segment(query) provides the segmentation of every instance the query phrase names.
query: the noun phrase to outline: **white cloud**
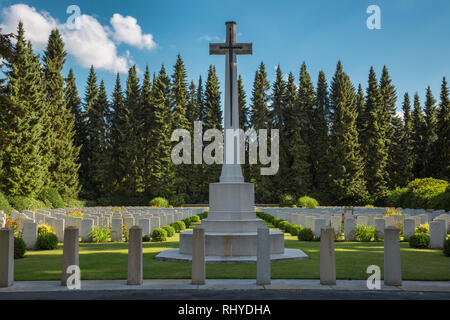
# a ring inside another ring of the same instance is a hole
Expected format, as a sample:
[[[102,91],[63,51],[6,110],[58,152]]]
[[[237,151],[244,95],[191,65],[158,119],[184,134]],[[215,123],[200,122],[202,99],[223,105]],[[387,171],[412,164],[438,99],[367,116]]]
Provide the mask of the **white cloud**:
[[[114,40],[120,43],[124,43],[143,49],[151,50],[155,48],[157,43],[153,40],[153,34],[143,34],[141,27],[137,24],[137,20],[133,17],[129,16],[124,17],[116,12],[110,20],[110,22],[114,30],[113,35]]]
[[[81,15],[80,18],[79,30],[70,30],[65,24],[61,24],[49,14],[43,11],[39,12],[33,7],[23,4],[17,4],[3,9],[0,14],[1,22],[0,27],[3,33],[16,32],[19,21],[23,22],[25,30],[25,35],[26,39],[31,41],[34,47],[39,50],[43,50],[46,46],[49,35],[52,29],[57,28],[60,30],[68,53],[73,56],[78,64],[83,67],[89,67],[92,65],[96,68],[114,72],[127,73],[129,66],[133,64],[129,51],[122,55],[118,54],[116,45],[113,39],[119,42],[125,42],[131,45],[149,49],[157,45],[153,40],[152,35],[143,35],[141,29],[136,23],[136,19],[129,17],[124,18],[118,14],[114,15],[110,22],[123,22],[112,26],[115,28],[115,32],[111,35],[108,27],[101,24],[98,20],[91,16],[87,15]],[[119,41],[120,38],[124,36],[124,31],[129,32],[127,35],[129,41]],[[140,43],[136,41],[140,39]]]
[[[203,41],[223,41],[221,40],[226,41],[222,39],[218,36],[213,36],[205,35],[200,37],[199,36],[198,40]]]
[[[0,26],[3,33],[16,33],[19,21],[23,22],[26,33],[26,38],[31,41],[35,48],[41,50],[45,48],[51,30],[57,27],[57,22],[47,13],[43,12],[41,13],[37,12],[35,8],[24,4],[17,4],[3,9],[1,15],[3,22]]]

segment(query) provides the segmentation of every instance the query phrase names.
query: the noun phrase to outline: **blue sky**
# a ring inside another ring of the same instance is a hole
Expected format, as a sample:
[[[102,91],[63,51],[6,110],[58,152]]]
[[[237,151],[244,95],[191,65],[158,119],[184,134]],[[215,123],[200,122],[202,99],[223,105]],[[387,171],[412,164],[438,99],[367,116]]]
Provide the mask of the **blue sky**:
[[[76,34],[66,29],[66,42],[71,42],[65,73],[70,67],[74,69],[81,96],[83,95],[89,63],[95,64],[99,78],[104,80],[109,93],[113,88],[116,71],[123,71],[134,62],[142,71],[148,63],[151,72],[157,72],[163,62],[171,74],[177,53],[181,53],[186,65],[189,78],[197,81],[200,74],[205,78],[209,64],[215,64],[222,84],[224,76],[224,57],[208,55],[208,38],[214,42],[225,37],[225,21],[232,20],[237,22],[238,42],[253,42],[254,55],[238,57],[238,70],[242,75],[248,96],[250,95],[254,73],[261,61],[266,64],[270,81],[274,79],[276,65],[280,64],[284,73],[293,72],[297,82],[301,62],[305,61],[314,83],[320,70],[325,71],[329,82],[334,73],[336,64],[339,58],[355,86],[359,83],[366,87],[369,69],[373,65],[379,77],[383,64],[388,67],[399,97],[397,104],[399,108],[403,95],[407,90],[411,95],[418,91],[423,102],[426,86],[430,85],[436,98],[439,96],[441,79],[450,76],[450,0],[392,0],[388,1],[370,0],[308,1],[298,0],[294,1],[236,0],[221,1],[213,0],[189,1],[161,0],[157,1],[117,0],[103,1],[67,0],[51,1],[45,0],[20,2],[7,0],[0,0],[0,26],[5,30],[13,27],[19,17],[32,25],[59,26],[64,25],[70,15],[66,13],[67,6],[74,4],[78,5],[89,29]],[[366,10],[369,5],[378,5],[381,10],[381,30],[369,30],[366,26],[367,15]],[[46,29],[33,26],[34,34],[29,35],[36,49],[42,48]],[[120,22],[126,22],[140,32],[132,35],[120,34]],[[116,14],[118,25],[117,30],[111,19]],[[18,4],[22,4],[19,11],[11,9]],[[126,74],[122,74],[122,82],[126,80]],[[91,37],[93,33],[102,41]]]

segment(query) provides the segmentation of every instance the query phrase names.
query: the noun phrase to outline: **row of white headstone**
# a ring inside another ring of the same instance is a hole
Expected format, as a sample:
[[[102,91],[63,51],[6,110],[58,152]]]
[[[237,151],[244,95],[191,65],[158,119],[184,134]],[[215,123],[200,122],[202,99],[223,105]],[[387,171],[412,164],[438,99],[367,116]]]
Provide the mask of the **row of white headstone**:
[[[297,225],[300,225],[313,231],[314,235],[318,240],[321,236],[321,229],[329,226],[333,228],[336,234],[341,234],[343,230],[346,241],[354,241],[356,237],[355,232],[356,225],[365,225],[374,227],[378,238],[384,239],[384,228],[392,226],[403,226],[405,240],[408,240],[411,235],[414,234],[417,227],[424,224],[429,224],[430,228],[430,248],[437,249],[442,248],[447,235],[450,231],[449,225],[450,223],[450,214],[442,213],[434,217],[429,213],[423,213],[416,215],[409,214],[385,216],[382,214],[372,214],[374,213],[356,215],[349,212],[344,214],[332,214],[318,213],[311,210],[309,214],[305,213],[289,213],[276,211],[276,209],[260,208],[264,212]],[[344,222],[344,230],[342,228],[342,222]]]
[[[179,208],[161,209],[140,207],[138,208],[126,208],[122,209],[122,213],[112,208],[83,208],[78,210],[84,212],[83,218],[66,215],[73,210],[63,210],[59,209],[51,210],[42,210],[35,212],[26,210],[21,213],[14,211],[11,212],[11,218],[18,222],[20,232],[26,244],[28,249],[34,249],[37,240],[38,232],[38,224],[44,224],[49,225],[55,232],[60,242],[64,242],[64,230],[69,226],[74,226],[79,228],[82,241],[88,241],[91,232],[95,226],[111,228],[111,241],[122,241],[122,226],[123,224],[130,228],[135,225],[141,226],[144,235],[150,236],[155,228],[161,228],[172,223],[204,212],[206,208]],[[4,227],[4,222],[0,227]]]

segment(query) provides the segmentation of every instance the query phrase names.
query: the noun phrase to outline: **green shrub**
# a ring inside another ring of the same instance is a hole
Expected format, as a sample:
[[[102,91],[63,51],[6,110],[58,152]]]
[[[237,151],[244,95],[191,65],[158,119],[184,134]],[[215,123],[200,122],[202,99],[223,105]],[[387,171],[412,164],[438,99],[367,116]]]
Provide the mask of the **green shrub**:
[[[167,233],[167,237],[171,237],[175,234],[175,230],[172,226],[168,225],[167,225],[163,227],[164,231],[165,229]]]
[[[57,237],[55,233],[47,232],[46,233],[42,233],[38,235],[36,244],[36,248],[39,250],[52,250],[57,249],[58,241]]]
[[[416,233],[424,233],[429,234],[429,225],[427,222],[426,224],[422,224],[418,226],[415,230]]]
[[[375,227],[371,226],[361,225],[357,225],[355,228],[355,236],[357,241],[365,242],[369,242],[373,239],[375,239]]]
[[[12,208],[11,207],[8,200],[2,192],[0,192],[0,210],[1,210],[8,214],[10,213]]]
[[[430,203],[434,210],[435,209],[445,209],[446,211],[450,211],[450,183],[446,188],[445,192],[441,193],[435,197],[430,200]]]
[[[163,208],[165,208],[169,207],[169,204],[168,200],[162,197],[158,197],[153,199],[150,201],[150,206],[158,207]]]
[[[383,206],[394,207],[407,207],[407,205],[405,205],[408,188],[401,188],[398,187],[394,190],[388,190],[382,199],[379,199],[378,204]]]
[[[176,234],[177,233],[181,233],[180,232],[186,229],[186,226],[183,221],[177,221],[170,225],[175,229]]]
[[[148,235],[144,234],[143,237],[143,242],[149,242],[150,241],[150,237]]]
[[[53,207],[49,204],[47,204],[42,201],[35,199],[31,199],[31,202],[28,209],[32,210],[36,210],[52,208]]]
[[[289,233],[293,236],[298,236],[300,231],[304,228],[303,227],[299,225],[291,225],[290,228]]]
[[[295,204],[295,197],[291,194],[282,194],[279,199],[279,203],[280,207],[290,207]]]
[[[411,208],[415,208],[434,209],[434,207],[438,205],[437,200],[440,194],[445,193],[449,185],[447,181],[430,178],[426,178],[422,179],[416,179],[410,182],[407,186],[408,191],[406,192],[407,207]]]
[[[86,200],[70,199],[69,197],[68,199],[64,199],[64,207],[67,208],[79,208],[88,207],[87,202]]]
[[[196,223],[200,222],[201,220],[199,216],[197,215],[192,216],[190,218],[191,222]]]
[[[450,238],[449,238],[445,240],[444,239],[443,250],[444,254],[449,257],[450,257]]]
[[[319,206],[319,205],[318,201],[311,197],[305,196],[298,198],[297,206],[300,207],[311,208],[315,208]]]
[[[282,230],[282,231],[286,233],[288,229],[290,223],[287,221],[282,221],[278,224],[278,228]]]
[[[25,210],[30,209],[32,203],[32,199],[22,196],[13,196],[8,199],[11,206],[18,211],[21,212]]]
[[[199,216],[201,220],[206,219],[208,216],[208,212],[204,212],[200,214],[197,215]]]
[[[167,232],[165,229],[157,228],[153,231],[151,238],[153,242],[159,242],[166,241],[167,239]]]
[[[53,208],[64,208],[64,202],[62,198],[56,189],[49,187],[44,187],[41,191],[38,196],[38,199],[44,202],[45,203],[50,203]]]
[[[415,233],[409,237],[409,246],[412,248],[426,249],[429,248],[430,244],[429,235],[425,233]]]
[[[282,220],[278,218],[274,218],[272,221],[273,226],[277,228],[278,228],[279,224]]]
[[[183,221],[185,224],[186,228],[189,228],[190,227],[192,223],[189,217],[183,220]]]
[[[108,242],[111,240],[111,233],[109,229],[109,228],[100,227],[95,225],[89,235],[89,242],[97,243],[101,243]]]
[[[298,240],[303,241],[313,241],[314,239],[314,234],[312,230],[308,228],[304,228],[300,230],[298,234]]]
[[[26,252],[26,245],[24,241],[21,237],[15,237],[14,240],[14,259],[20,259],[24,257]]]

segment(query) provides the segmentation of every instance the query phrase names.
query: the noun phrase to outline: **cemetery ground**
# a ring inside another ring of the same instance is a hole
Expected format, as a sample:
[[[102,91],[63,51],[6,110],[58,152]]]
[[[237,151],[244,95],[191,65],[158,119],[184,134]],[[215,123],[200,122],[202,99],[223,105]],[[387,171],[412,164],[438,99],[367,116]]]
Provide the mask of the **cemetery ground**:
[[[80,243],[80,258],[81,280],[125,280],[127,276],[127,257],[128,243]],[[335,245],[336,255],[336,271],[337,279],[344,280],[366,280],[369,276],[366,272],[368,266],[373,265],[379,266],[383,276],[384,246],[383,241],[373,242],[345,242],[337,241]],[[401,242],[401,263],[403,280],[440,281],[450,281],[450,260],[439,250],[410,248],[407,242]],[[285,233],[285,248],[302,249],[310,258],[306,260],[299,260],[272,262],[271,267],[272,279],[320,279],[319,269],[320,242],[316,241],[307,242],[298,240],[296,236]],[[167,249],[173,249],[179,246],[179,233],[163,242],[143,242],[143,271],[144,279],[191,279],[191,263],[160,261],[155,260],[155,256],[160,252]],[[62,244],[58,244],[58,250],[44,251],[27,251],[24,259],[15,260],[15,281],[28,281],[61,280]],[[206,279],[255,279],[256,269],[256,264],[206,264]]]

